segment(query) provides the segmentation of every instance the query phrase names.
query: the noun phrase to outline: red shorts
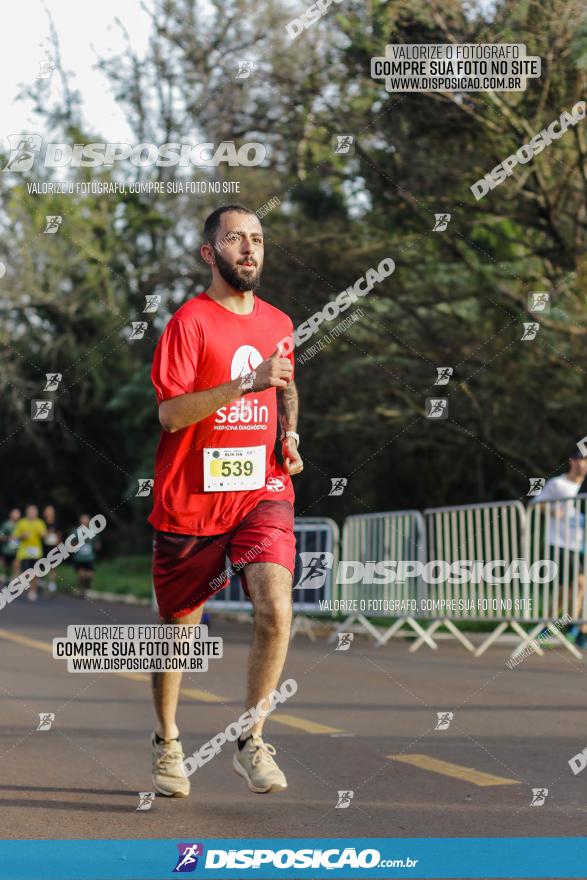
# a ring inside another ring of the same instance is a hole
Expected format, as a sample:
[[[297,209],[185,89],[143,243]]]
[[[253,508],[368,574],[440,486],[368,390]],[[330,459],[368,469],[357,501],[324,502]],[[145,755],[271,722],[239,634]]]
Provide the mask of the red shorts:
[[[247,516],[227,533],[214,536],[193,536],[159,531],[155,532],[153,544],[153,582],[160,615],[165,618],[182,617],[197,608],[230,583],[226,573],[226,555],[230,560],[231,566],[239,573],[245,592],[248,596],[244,566],[253,562],[275,562],[288,569],[293,575],[295,566],[296,544],[294,533],[294,511],[292,502],[265,500],[252,509]]]

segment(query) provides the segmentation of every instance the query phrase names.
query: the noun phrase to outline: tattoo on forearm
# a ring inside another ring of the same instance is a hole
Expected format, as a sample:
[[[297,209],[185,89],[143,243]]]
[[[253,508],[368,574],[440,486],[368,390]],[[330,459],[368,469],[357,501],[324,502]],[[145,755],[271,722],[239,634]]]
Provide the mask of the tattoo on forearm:
[[[278,414],[280,426],[283,431],[295,431],[297,426],[299,404],[297,391],[294,381],[286,387],[278,390],[277,396]]]

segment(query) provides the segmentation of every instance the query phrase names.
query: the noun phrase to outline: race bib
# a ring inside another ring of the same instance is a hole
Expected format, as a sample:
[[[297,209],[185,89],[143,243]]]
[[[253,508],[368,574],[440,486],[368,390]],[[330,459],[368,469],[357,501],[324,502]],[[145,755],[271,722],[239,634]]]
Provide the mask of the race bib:
[[[26,549],[26,554],[27,558],[32,558],[36,559],[40,557],[40,551],[37,547],[31,546],[27,548]]]
[[[266,447],[262,445],[257,447],[215,448],[204,448],[203,452],[204,478],[204,491],[229,491],[252,490],[264,487],[265,481]]]

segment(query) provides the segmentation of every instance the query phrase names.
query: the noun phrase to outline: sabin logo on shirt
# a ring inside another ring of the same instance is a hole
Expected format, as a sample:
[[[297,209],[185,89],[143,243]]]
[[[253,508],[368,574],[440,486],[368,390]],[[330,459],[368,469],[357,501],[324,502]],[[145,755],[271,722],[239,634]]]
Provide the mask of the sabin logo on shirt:
[[[262,363],[263,359],[260,353],[253,346],[247,345],[242,345],[236,351],[233,356],[231,364],[231,380],[241,377],[254,370]]]
[[[266,429],[269,418],[269,411],[267,405],[258,405],[258,398],[253,398],[249,395],[245,395],[230,405],[223,407],[216,411],[215,429],[234,429],[248,425],[262,430]],[[234,353],[231,363],[231,381],[254,370],[262,363],[263,358],[257,349],[250,345],[242,345]]]

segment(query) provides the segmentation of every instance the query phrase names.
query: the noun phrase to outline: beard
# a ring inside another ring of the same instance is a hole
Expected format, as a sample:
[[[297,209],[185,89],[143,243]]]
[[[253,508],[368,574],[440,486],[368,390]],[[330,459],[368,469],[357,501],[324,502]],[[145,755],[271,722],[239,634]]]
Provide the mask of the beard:
[[[219,272],[224,281],[234,289],[240,292],[252,291],[255,292],[258,288],[260,284],[262,268],[259,268],[258,264],[250,269],[246,269],[241,266],[232,266],[221,254],[215,253],[216,265]]]

